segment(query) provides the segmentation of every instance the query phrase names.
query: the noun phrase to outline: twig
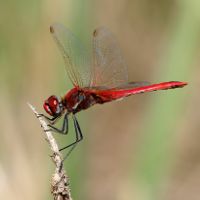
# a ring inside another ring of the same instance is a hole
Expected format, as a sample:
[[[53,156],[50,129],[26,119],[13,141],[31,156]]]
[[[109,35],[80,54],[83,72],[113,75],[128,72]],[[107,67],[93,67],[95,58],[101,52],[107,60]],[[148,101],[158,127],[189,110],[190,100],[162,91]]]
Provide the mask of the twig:
[[[48,142],[53,153],[52,158],[52,159],[56,166],[55,172],[52,177],[51,184],[51,193],[53,194],[54,198],[54,200],[72,200],[71,194],[69,186],[69,177],[67,176],[65,171],[63,167],[63,159],[61,154],[59,151],[59,149],[55,139],[54,138],[51,131],[50,131],[48,126],[46,122],[43,117],[39,117],[39,113],[36,110],[32,105],[28,103],[29,106],[35,114],[36,116],[39,120],[42,128],[43,128],[45,140]]]

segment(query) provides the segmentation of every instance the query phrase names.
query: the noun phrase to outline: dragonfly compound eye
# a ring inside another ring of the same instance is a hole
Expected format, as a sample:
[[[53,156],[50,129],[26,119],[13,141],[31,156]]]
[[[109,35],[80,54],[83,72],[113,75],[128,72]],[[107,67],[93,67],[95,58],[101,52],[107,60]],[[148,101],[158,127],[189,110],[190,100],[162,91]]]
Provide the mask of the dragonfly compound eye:
[[[54,95],[52,96],[51,96],[44,102],[43,106],[45,110],[48,114],[52,116],[56,116],[60,114],[61,111],[58,98]]]

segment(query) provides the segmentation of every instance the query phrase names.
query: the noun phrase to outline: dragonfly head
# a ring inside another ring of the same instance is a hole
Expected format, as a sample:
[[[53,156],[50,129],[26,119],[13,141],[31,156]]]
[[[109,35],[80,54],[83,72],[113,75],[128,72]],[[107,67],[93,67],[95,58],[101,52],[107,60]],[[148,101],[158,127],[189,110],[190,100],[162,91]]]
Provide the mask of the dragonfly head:
[[[62,103],[60,99],[57,96],[53,95],[51,96],[46,100],[45,101],[43,105],[44,110],[50,115],[53,116],[59,116],[61,115],[63,110],[65,110],[62,108],[64,108]]]

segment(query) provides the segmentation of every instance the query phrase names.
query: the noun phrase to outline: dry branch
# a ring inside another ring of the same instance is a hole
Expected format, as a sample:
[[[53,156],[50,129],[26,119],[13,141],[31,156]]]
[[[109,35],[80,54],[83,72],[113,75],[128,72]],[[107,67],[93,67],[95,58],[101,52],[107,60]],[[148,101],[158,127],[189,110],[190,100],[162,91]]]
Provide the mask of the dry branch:
[[[56,166],[55,172],[52,177],[51,184],[51,193],[53,194],[54,198],[54,200],[72,200],[71,194],[69,186],[69,178],[66,173],[66,172],[63,167],[63,159],[61,154],[59,151],[59,149],[55,139],[54,138],[51,131],[50,131],[48,126],[46,122],[43,117],[39,116],[39,114],[36,110],[32,105],[28,103],[29,106],[35,114],[37,118],[38,118],[44,133],[45,140],[49,143],[52,153],[53,151],[52,159]]]

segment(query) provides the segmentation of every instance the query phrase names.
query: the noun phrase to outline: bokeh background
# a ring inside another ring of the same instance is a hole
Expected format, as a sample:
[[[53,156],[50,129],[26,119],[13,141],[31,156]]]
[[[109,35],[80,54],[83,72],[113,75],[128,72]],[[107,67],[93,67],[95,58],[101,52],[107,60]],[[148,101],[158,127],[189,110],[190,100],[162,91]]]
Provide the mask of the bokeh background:
[[[199,56],[200,52],[200,0],[174,0],[108,0],[64,0],[6,1],[0,0],[0,7],[0,160],[0,199],[38,200],[52,199],[50,192],[50,179],[55,167],[51,161],[49,148],[43,137],[39,123],[26,103],[31,102],[40,112],[44,112],[42,106],[44,100],[51,94],[62,95],[72,87],[64,71],[64,62],[49,32],[49,25],[55,22],[60,22],[73,31],[86,45],[91,38],[92,31],[99,26],[106,26],[115,33],[128,67],[130,80],[142,80],[156,82],[175,80],[188,81],[189,85],[182,89],[163,91],[132,96],[122,101],[94,107],[77,115],[84,134],[84,140],[76,149],[65,163],[66,169],[70,177],[73,199],[98,200],[102,199],[117,200],[160,200],[195,200],[200,199],[200,108],[199,104],[200,100]],[[56,135],[61,146],[68,144],[73,138],[73,127],[71,122],[69,136]]]

